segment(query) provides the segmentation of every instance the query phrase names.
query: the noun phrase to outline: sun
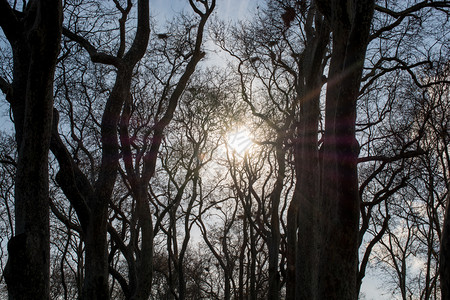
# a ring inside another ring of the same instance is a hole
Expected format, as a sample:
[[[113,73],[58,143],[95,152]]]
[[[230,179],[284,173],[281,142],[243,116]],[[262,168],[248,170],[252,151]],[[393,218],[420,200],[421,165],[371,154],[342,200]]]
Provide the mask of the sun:
[[[251,147],[253,143],[250,132],[246,128],[242,128],[240,129],[234,130],[227,134],[226,139],[227,146],[235,153],[241,156],[245,154],[247,150]]]

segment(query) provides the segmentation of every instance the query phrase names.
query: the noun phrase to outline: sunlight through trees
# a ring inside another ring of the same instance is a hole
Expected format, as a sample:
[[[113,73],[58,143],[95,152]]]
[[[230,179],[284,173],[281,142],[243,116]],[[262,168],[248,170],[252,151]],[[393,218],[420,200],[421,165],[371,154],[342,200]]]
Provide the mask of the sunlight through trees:
[[[150,1],[146,0],[80,1],[0,0],[0,117],[14,126],[0,128],[0,299],[136,299],[315,300],[398,299],[442,300],[450,298],[450,87],[450,5],[449,1],[299,0],[218,1],[208,0]],[[367,288],[374,276],[378,285]]]

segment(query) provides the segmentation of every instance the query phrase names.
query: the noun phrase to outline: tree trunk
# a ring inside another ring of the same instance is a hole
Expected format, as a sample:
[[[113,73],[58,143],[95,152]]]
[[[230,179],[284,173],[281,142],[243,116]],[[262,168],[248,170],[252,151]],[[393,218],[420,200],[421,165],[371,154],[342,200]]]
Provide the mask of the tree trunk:
[[[108,279],[107,240],[106,235],[107,225],[105,208],[100,208],[96,210],[92,210],[90,217],[90,221],[85,234],[85,276],[83,284],[81,299],[109,299]]]
[[[250,226],[250,263],[249,267],[250,271],[250,290],[248,294],[250,294],[250,300],[256,300],[257,298],[256,281],[256,259],[257,255],[256,242],[257,241],[254,230],[253,226]]]
[[[285,174],[285,152],[283,143],[284,135],[279,131],[276,144],[276,156],[278,167],[278,172],[276,182],[270,198],[271,212],[270,227],[270,232],[267,241],[269,261],[269,287],[268,300],[278,300],[280,297],[280,280],[278,268],[279,262],[279,252],[281,236],[280,233],[280,229],[279,208],[282,190],[283,189]]]
[[[244,217],[242,229],[244,231],[242,232],[243,236],[242,244],[240,249],[239,258],[239,274],[238,297],[235,297],[240,300],[244,300],[244,266],[246,249],[248,244],[248,233],[249,227],[247,223],[247,219],[245,218]],[[244,204],[248,206],[248,203]]]
[[[358,1],[359,2],[348,1],[344,3],[337,1],[330,2],[322,1],[318,2],[322,12],[327,18],[331,25],[333,36],[333,46],[329,72],[326,101],[326,112],[322,174],[322,202],[321,217],[323,221],[320,258],[319,299],[357,299],[356,287],[357,277],[358,255],[359,207],[360,202],[358,191],[357,160],[359,149],[355,136],[356,106],[369,33],[374,7],[374,0]]]
[[[450,222],[449,218],[450,214],[449,215],[450,199],[450,192],[448,192],[447,197],[447,204],[444,222],[443,227],[441,240],[440,257],[440,274],[441,290],[441,294],[442,300],[450,300]]]
[[[308,13],[308,19],[306,33],[307,42],[302,54],[303,58],[296,89],[300,107],[299,120],[296,126],[296,133],[294,154],[296,177],[296,185],[292,201],[289,208],[287,226],[288,236],[287,257],[288,273],[286,287],[287,299],[316,299],[317,295],[318,258],[317,249],[317,221],[319,206],[319,192],[320,186],[318,140],[319,116],[320,112],[319,103],[320,92],[322,85],[322,76],[326,51],[329,40],[329,29],[322,16],[315,8],[311,7]],[[313,30],[312,18],[316,22]]]
[[[141,194],[137,202],[137,213],[142,237],[140,253],[137,256],[137,285],[136,290],[131,298],[131,299],[136,300],[140,299],[144,300],[149,298],[151,291],[151,286],[153,275],[153,242],[154,236],[152,218],[146,195],[146,187],[141,185]]]
[[[60,165],[59,179],[62,189],[76,210],[85,236],[85,276],[81,295],[81,299],[109,299],[108,278],[108,258],[107,253],[108,207],[116,180],[119,164],[119,146],[117,130],[124,101],[129,97],[132,77],[134,68],[144,55],[146,51],[150,34],[149,17],[149,0],[138,0],[137,5],[137,28],[134,40],[129,49],[125,54],[118,57],[99,52],[86,39],[64,28],[64,35],[81,45],[89,54],[93,62],[111,65],[117,68],[114,86],[105,105],[101,123],[101,146],[102,154],[98,177],[93,187],[73,162],[64,145],[60,142],[57,131],[55,130],[52,146],[52,151],[57,158]],[[61,172],[63,169],[70,172]]]
[[[5,0],[0,2],[1,26],[13,47],[14,65],[14,75],[12,87],[12,96],[8,95],[15,118],[16,138],[18,149],[17,169],[15,187],[15,235],[8,244],[9,258],[4,272],[10,299],[49,299],[49,272],[50,264],[48,186],[48,156],[51,134],[53,99],[53,80],[61,35],[62,11],[61,1],[30,1],[24,13],[27,18],[23,18],[9,7]],[[8,26],[15,27],[13,33]],[[5,25],[5,21],[10,23]]]

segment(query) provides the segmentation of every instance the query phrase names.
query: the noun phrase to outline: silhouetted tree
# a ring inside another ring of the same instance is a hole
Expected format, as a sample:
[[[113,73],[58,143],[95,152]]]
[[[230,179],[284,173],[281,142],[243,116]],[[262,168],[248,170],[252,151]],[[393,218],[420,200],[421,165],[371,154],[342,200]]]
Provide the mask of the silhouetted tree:
[[[12,82],[8,83],[3,77],[1,87],[10,105],[14,117],[15,135],[18,150],[14,197],[15,231],[8,244],[8,263],[4,272],[10,299],[49,299],[49,279],[50,265],[48,188],[48,153],[51,135],[53,100],[53,79],[61,36],[62,12],[61,1],[34,1],[24,2],[22,8],[16,7],[16,3],[12,6],[5,0],[0,2],[0,25],[12,49],[14,63],[12,74]]]

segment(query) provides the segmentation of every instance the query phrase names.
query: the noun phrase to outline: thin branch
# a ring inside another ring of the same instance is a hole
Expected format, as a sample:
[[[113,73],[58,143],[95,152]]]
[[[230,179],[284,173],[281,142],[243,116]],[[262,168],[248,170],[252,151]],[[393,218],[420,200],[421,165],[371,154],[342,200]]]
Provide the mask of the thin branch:
[[[83,231],[80,226],[79,226],[68,219],[56,206],[54,202],[50,199],[49,200],[49,205],[52,212],[57,218],[60,221],[68,228],[74,230],[80,234],[81,235],[83,235]]]
[[[389,15],[397,19],[396,21],[378,30],[370,36],[369,40],[377,39],[383,33],[391,30],[399,25],[407,16],[411,16],[414,13],[424,8],[434,8],[439,9],[446,8],[450,7],[450,3],[447,1],[439,1],[433,2],[427,1],[423,1],[416,4],[402,11],[398,12],[393,11],[385,7],[380,6],[375,4],[375,10]]]
[[[358,158],[358,163],[370,162],[371,161],[392,162],[403,159],[410,158],[425,154],[426,153],[423,149],[419,149],[414,151],[409,151],[403,152],[395,156],[390,157],[386,156],[378,155],[364,157]]]
[[[0,89],[7,97],[8,99],[8,95],[12,90],[11,85],[7,80],[0,76]]]

